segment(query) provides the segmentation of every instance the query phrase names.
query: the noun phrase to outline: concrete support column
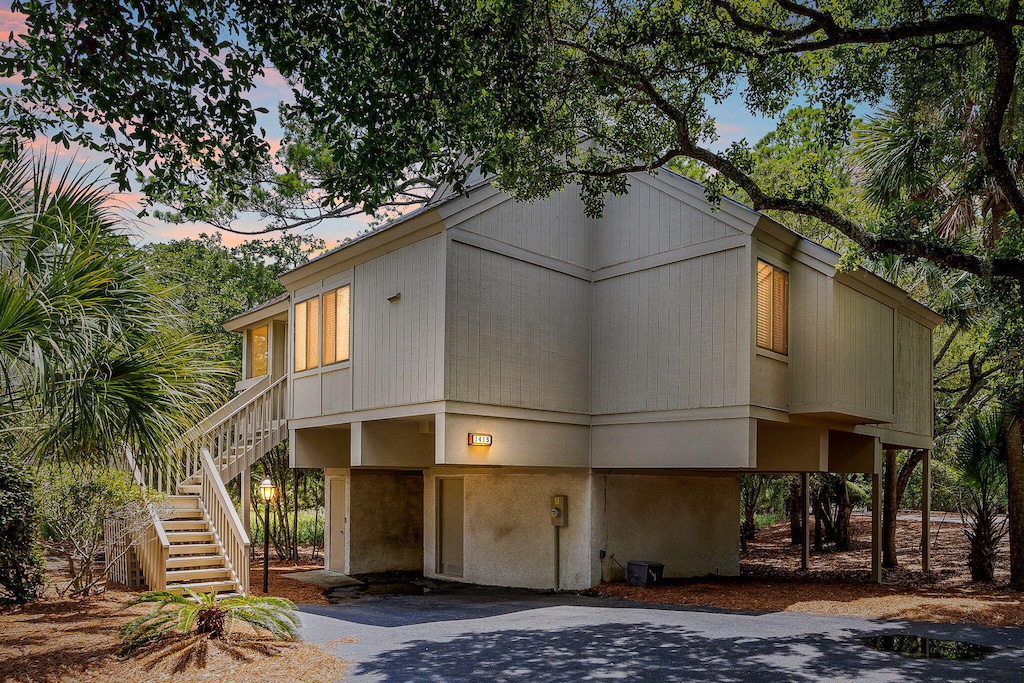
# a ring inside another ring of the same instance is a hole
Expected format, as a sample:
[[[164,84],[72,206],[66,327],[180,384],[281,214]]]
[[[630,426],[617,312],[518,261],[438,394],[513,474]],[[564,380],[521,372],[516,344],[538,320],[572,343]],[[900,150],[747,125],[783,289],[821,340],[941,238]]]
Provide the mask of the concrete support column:
[[[871,571],[871,583],[882,583],[881,552],[882,547],[881,528],[882,498],[881,493],[881,474],[877,469],[872,474],[872,546]]]
[[[801,475],[801,513],[802,535],[802,560],[801,567],[804,571],[809,569],[810,549],[810,529],[809,518],[810,496],[809,473],[804,471]]]
[[[242,510],[241,519],[245,532],[251,535],[250,517],[251,509],[251,469],[246,467],[239,476],[241,508]]]
[[[930,478],[931,466],[930,461],[931,455],[931,451],[925,451],[922,461],[922,497],[921,501],[922,515],[922,569],[925,573],[930,571],[930,559],[931,554],[930,547],[930,522],[931,516],[930,512],[931,502],[931,483]]]

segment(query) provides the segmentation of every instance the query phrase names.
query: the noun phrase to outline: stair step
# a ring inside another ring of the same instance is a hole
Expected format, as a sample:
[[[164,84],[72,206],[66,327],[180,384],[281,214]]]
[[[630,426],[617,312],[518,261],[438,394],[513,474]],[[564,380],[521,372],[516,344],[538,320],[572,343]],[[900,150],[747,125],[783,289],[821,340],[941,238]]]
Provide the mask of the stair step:
[[[197,508],[193,509],[176,508],[169,511],[169,516],[163,521],[171,521],[197,519],[203,519],[204,514],[203,511]],[[191,500],[198,502],[199,501],[195,497],[189,496]]]
[[[180,484],[176,487],[179,493],[188,494],[192,494],[197,495],[201,493],[202,486],[199,484]]]
[[[178,557],[188,557],[205,556],[220,552],[220,546],[214,543],[195,543],[193,544],[184,544],[172,545],[169,550],[171,558]]]
[[[198,510],[198,500],[195,496],[187,495],[172,495],[166,497],[163,502],[169,507],[174,510]]]
[[[184,593],[184,588],[190,589],[198,593],[208,593],[216,590],[218,594],[230,592],[234,593],[238,589],[234,581],[226,580],[228,581],[217,581],[169,584],[165,587],[167,591],[173,593]]]
[[[166,533],[168,541],[172,544],[189,544],[191,543],[206,544],[212,541],[214,537],[213,532],[207,531],[203,532],[193,531],[188,531],[184,532],[170,532]]]
[[[166,578],[168,582],[181,583],[190,581],[203,580],[209,581],[222,579],[227,581],[230,577],[230,570],[226,567],[214,567],[210,568],[170,570],[166,572]]]
[[[223,565],[224,559],[220,554],[211,554],[209,555],[188,555],[169,557],[166,563],[167,570],[189,567],[202,567]]]
[[[164,520],[162,524],[166,532],[179,531],[209,531],[209,523],[204,519],[203,518],[188,520]]]

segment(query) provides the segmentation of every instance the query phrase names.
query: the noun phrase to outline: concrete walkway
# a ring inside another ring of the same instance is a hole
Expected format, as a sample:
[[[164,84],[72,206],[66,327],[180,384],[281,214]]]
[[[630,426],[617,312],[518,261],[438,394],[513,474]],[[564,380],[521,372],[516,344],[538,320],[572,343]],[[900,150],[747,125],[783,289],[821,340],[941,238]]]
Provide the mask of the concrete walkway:
[[[595,598],[476,587],[467,587],[422,595],[365,596],[327,607],[303,606],[302,639],[322,645],[351,664],[348,680],[396,682],[517,681],[572,683],[576,681],[620,680],[625,681],[803,682],[1024,681],[1024,630],[857,619],[785,612],[760,614],[643,606]],[[859,637],[898,632],[997,646],[998,650],[983,660],[965,662],[916,659],[876,651],[859,644]]]

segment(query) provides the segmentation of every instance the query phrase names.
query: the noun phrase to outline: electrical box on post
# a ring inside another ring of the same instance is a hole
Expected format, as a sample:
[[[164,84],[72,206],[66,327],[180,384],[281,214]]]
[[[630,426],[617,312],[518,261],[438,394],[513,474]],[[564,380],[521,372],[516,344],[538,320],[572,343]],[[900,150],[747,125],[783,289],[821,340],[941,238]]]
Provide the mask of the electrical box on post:
[[[551,514],[551,521],[554,526],[561,527],[567,526],[568,502],[567,496],[563,495],[556,495],[552,497]]]

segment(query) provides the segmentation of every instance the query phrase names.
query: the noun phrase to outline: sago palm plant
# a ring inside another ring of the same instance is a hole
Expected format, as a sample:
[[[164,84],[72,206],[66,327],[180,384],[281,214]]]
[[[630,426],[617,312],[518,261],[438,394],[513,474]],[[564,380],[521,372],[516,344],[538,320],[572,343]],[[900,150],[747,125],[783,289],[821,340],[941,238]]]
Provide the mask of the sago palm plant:
[[[155,609],[132,620],[121,629],[121,637],[126,652],[175,631],[183,635],[196,634],[216,638],[228,637],[238,623],[248,624],[258,632],[267,633],[276,640],[292,640],[300,623],[295,604],[284,598],[269,596],[236,596],[218,600],[215,592],[202,594],[186,589],[184,596],[164,591],[143,592],[128,605],[155,604]]]

